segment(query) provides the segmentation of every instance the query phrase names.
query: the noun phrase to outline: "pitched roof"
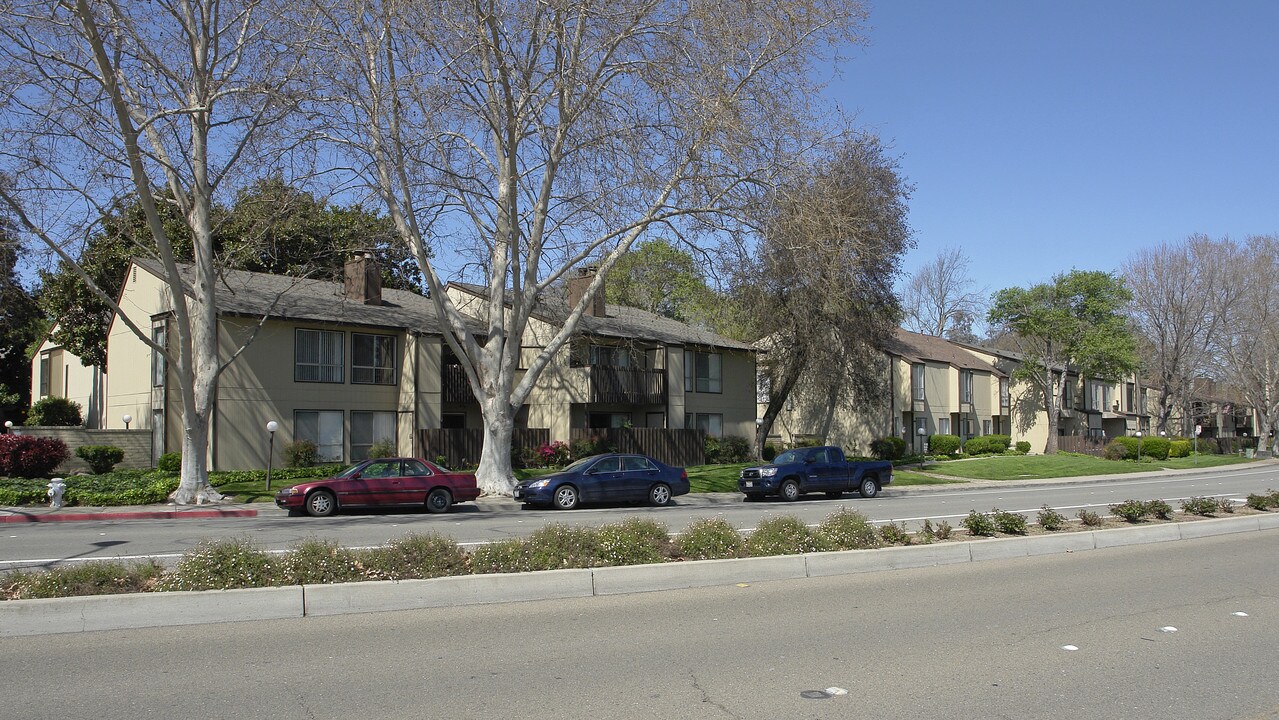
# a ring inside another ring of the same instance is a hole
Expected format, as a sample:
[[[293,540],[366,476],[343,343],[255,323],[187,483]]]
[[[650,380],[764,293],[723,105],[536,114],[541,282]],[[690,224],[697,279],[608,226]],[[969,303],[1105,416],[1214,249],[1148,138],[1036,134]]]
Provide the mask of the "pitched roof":
[[[697,345],[756,352],[758,349],[750,344],[724,337],[704,329],[629,306],[606,304],[604,318],[585,314],[581,318],[578,328],[581,333],[606,337],[630,338],[682,345]],[[571,312],[561,293],[548,292],[541,297],[533,311],[534,317],[554,325],[561,325]],[[469,283],[451,282],[450,286],[482,298],[487,297],[487,288]]]
[[[439,332],[444,327],[430,299],[409,291],[382,289],[382,305],[368,305],[345,297],[344,283],[239,270],[220,270],[216,298],[219,313],[250,316],[262,316],[299,321]],[[135,258],[134,263],[160,278],[164,277],[163,265],[149,258]],[[194,270],[191,264],[180,263],[178,267],[190,296]]]
[[[898,327],[893,338],[885,344],[885,351],[912,362],[922,362],[927,361],[944,363],[960,369],[988,372],[999,377],[1007,377],[1005,373],[962,347],[943,338],[911,332]]]

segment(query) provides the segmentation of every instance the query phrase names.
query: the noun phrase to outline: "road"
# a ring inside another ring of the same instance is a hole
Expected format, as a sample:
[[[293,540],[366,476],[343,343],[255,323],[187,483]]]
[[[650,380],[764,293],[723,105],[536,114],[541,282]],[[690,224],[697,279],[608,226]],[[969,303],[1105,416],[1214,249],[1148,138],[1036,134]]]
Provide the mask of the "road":
[[[288,720],[319,718],[660,718],[667,720],[718,718],[1087,718],[1160,719],[1279,718],[1274,649],[1279,642],[1279,530],[1259,533],[957,566],[632,595],[317,618],[0,639],[8,717],[105,720],[184,717]],[[847,689],[848,695],[820,696],[829,688]]]
[[[570,512],[522,509],[511,501],[488,501],[459,505],[445,517],[419,512],[370,512],[346,514],[328,518],[286,517],[272,505],[264,505],[261,517],[208,520],[152,520],[0,525],[0,570],[47,566],[57,562],[96,558],[135,558],[155,556],[169,562],[204,539],[249,536],[261,547],[282,550],[310,538],[330,539],[350,548],[379,545],[410,532],[440,532],[466,544],[527,535],[549,522],[600,525],[632,515],[658,520],[677,532],[698,517],[719,516],[741,529],[753,528],[762,517],[781,514],[794,515],[813,525],[841,505],[860,511],[876,522],[896,521],[914,525],[926,518],[949,521],[954,526],[971,510],[986,511],[994,508],[1031,514],[1046,504],[1073,518],[1081,507],[1097,509],[1128,499],[1163,499],[1173,503],[1189,496],[1208,495],[1237,498],[1279,487],[1279,464],[1266,464],[1156,477],[1123,477],[1103,482],[1061,482],[1020,487],[947,485],[886,491],[881,497],[869,500],[851,497],[835,502],[816,495],[798,502],[741,503],[740,496],[681,496],[674,507],[654,508],[636,506],[581,509]]]

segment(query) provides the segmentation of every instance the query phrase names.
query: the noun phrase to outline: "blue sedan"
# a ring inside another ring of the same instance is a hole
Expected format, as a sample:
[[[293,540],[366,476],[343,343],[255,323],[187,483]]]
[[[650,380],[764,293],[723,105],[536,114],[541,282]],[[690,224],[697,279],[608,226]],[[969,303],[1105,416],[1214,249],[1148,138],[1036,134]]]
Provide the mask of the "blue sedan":
[[[652,505],[661,506],[669,504],[674,496],[687,494],[690,488],[687,473],[683,468],[669,466],[644,455],[626,454],[603,454],[580,459],[556,473],[521,482],[514,488],[514,499],[529,505],[549,506],[562,510],[570,510],[582,503],[645,501]]]

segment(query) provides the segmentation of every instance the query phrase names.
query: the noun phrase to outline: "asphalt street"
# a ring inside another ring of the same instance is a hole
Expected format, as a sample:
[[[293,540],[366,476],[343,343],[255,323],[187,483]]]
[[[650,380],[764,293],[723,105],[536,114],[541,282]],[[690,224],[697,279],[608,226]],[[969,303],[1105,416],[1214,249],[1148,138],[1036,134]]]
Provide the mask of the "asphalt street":
[[[1279,530],[1260,533],[964,565],[630,595],[315,618],[0,639],[6,685],[6,716],[35,719],[215,718],[546,718],[971,718],[1277,718],[1279,707],[1274,661],[1279,619]]]
[[[913,527],[926,518],[957,524],[970,510],[987,511],[995,508],[1032,514],[1046,504],[1073,518],[1082,507],[1101,511],[1126,499],[1163,499],[1173,504],[1186,497],[1204,495],[1242,499],[1248,494],[1279,488],[1279,464],[1268,463],[1154,477],[1123,476],[1098,482],[1076,479],[1057,481],[983,483],[887,489],[881,497],[867,500],[850,495],[836,502],[815,494],[795,503],[778,502],[744,503],[738,494],[680,496],[675,506],[656,508],[639,506],[591,507],[568,512],[524,509],[512,501],[496,499],[458,505],[447,516],[432,515],[422,511],[355,511],[328,518],[288,517],[272,505],[262,504],[259,517],[244,518],[96,521],[0,525],[0,570],[48,566],[55,563],[88,559],[157,557],[169,562],[205,539],[249,536],[262,548],[283,550],[309,538],[330,540],[352,548],[378,545],[411,532],[439,532],[466,544],[527,535],[549,522],[600,525],[633,515],[658,520],[676,533],[697,517],[722,517],[740,529],[752,529],[763,517],[793,514],[814,525],[841,505],[859,511],[877,522],[897,521]]]

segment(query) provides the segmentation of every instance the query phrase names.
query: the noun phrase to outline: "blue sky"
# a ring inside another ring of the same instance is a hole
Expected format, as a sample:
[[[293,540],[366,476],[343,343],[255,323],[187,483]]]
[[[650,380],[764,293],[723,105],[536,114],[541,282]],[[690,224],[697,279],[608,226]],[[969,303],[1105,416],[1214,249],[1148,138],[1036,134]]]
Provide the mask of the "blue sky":
[[[1215,237],[1279,233],[1279,2],[1112,0],[1108,2],[881,0],[871,7],[869,46],[852,49],[828,92],[861,125],[889,140],[915,190],[909,212],[918,245],[904,263],[908,273],[950,246],[960,246],[971,259],[971,276],[990,290],[1044,281],[1071,268],[1114,270],[1135,250],[1200,232]]]

